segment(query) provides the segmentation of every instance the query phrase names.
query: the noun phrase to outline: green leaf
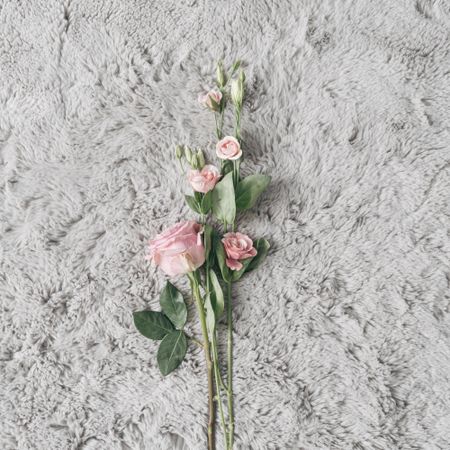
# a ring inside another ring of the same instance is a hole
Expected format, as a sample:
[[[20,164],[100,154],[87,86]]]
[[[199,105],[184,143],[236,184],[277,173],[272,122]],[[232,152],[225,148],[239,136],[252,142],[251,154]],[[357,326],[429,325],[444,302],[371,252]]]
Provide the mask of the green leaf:
[[[207,293],[205,297],[204,303],[206,314],[206,324],[209,338],[212,339],[215,330],[216,322],[216,318],[212,304],[211,295],[210,293]]]
[[[172,332],[174,328],[172,324],[169,320],[164,314],[160,312],[150,311],[141,311],[139,312],[134,312],[133,315],[134,323],[139,332],[146,337],[155,340],[160,340],[164,338],[167,334]]]
[[[213,245],[213,233],[214,231],[211,225],[207,224],[204,225],[203,234],[203,240],[205,251],[205,258],[209,265],[213,263],[214,252]]]
[[[211,101],[212,110],[218,112],[216,111],[220,111],[220,106],[221,102],[217,103],[212,97],[209,97],[210,103]]]
[[[210,292],[211,301],[211,305],[213,309],[216,322],[220,319],[223,313],[224,309],[224,295],[220,284],[216,274],[213,270],[209,271],[210,284],[211,294]]]
[[[198,205],[201,205],[202,200],[203,196],[203,194],[199,192],[195,191],[194,193],[194,197]]]
[[[167,375],[177,368],[180,365],[184,358],[187,350],[187,341],[186,336],[182,330],[175,330],[165,336],[160,345],[157,355],[158,366],[163,376]]]
[[[216,233],[214,236],[214,244],[215,252],[218,264],[221,272],[222,278],[227,283],[230,279],[230,269],[226,265],[226,256],[224,248],[220,238]]]
[[[203,214],[207,214],[211,208],[212,204],[212,191],[209,191],[204,195],[202,200],[201,203],[201,210]]]
[[[267,187],[270,182],[271,177],[265,175],[257,174],[253,174],[240,181],[237,187],[236,200],[236,205],[238,209],[243,210],[249,209],[255,205],[259,196]]]
[[[180,291],[173,285],[169,282],[167,282],[165,288],[161,291],[160,301],[161,307],[164,313],[170,320],[176,328],[181,329],[183,328],[186,322],[187,318],[187,309],[182,295]]]
[[[250,263],[247,268],[246,272],[252,271],[253,270],[257,268],[265,259],[267,255],[270,248],[270,243],[265,239],[259,239],[255,241],[254,246],[255,247],[257,251],[257,255],[251,259]]]
[[[247,270],[247,269],[251,263],[254,258],[252,257],[251,257],[244,260],[240,260],[241,264],[243,265],[242,269],[234,271],[231,271],[231,280],[234,281],[238,281]]]
[[[199,205],[197,201],[194,197],[187,195],[185,195],[185,198],[186,202],[191,209],[195,212],[199,214],[201,214],[200,206]]]
[[[222,163],[222,174],[223,176],[233,171],[233,161],[229,160],[224,160]],[[242,160],[242,157],[241,158]]]
[[[236,212],[236,207],[233,183],[232,173],[229,173],[223,177],[221,181],[217,183],[212,193],[212,211],[216,218],[222,222],[233,223]]]
[[[255,241],[254,246],[257,251],[257,256],[249,258],[239,261],[243,264],[243,268],[238,271],[231,271],[231,281],[237,281],[241,278],[243,274],[251,271],[257,268],[265,259],[267,255],[270,245],[268,241],[264,239],[259,239]]]

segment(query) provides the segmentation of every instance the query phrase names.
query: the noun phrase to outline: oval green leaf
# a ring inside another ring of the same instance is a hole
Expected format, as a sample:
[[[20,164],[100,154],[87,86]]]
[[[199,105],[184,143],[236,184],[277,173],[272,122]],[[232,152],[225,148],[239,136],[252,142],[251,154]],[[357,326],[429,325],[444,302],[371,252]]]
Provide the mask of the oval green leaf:
[[[163,312],[170,320],[176,328],[181,329],[183,328],[186,322],[187,318],[187,309],[182,295],[180,291],[173,285],[169,282],[167,282],[165,288],[162,290],[160,298],[160,304]]]
[[[267,255],[270,248],[270,243],[265,239],[259,239],[255,241],[254,246],[255,247],[257,251],[257,255],[251,260],[246,270],[246,272],[252,271],[253,270],[257,268],[265,259]]]
[[[214,251],[213,246],[213,233],[214,231],[211,225],[207,224],[205,224],[203,230],[203,240],[205,251],[205,258],[208,264],[212,264],[213,262]]]
[[[217,183],[212,193],[212,211],[215,217],[222,222],[233,223],[236,213],[235,193],[233,183],[233,175],[231,172],[223,177],[221,181]]]
[[[185,199],[188,206],[195,212],[199,214],[201,214],[201,210],[199,205],[197,201],[193,196],[185,195]]]
[[[247,270],[252,261],[255,258],[251,257],[244,260],[242,260],[238,261],[244,266],[239,270],[233,271],[231,271],[231,280],[234,281],[238,281],[243,275]]]
[[[203,214],[207,214],[210,210],[212,205],[212,191],[208,191],[203,197],[202,201],[201,202],[201,210]]]
[[[223,279],[227,283],[230,279],[230,269],[226,265],[226,256],[224,248],[219,235],[215,233],[214,238],[214,248],[218,265]]]
[[[165,336],[160,345],[158,350],[157,357],[158,365],[162,375],[166,376],[178,367],[184,359],[187,349],[187,341],[186,336],[182,330],[176,330]]]
[[[223,291],[216,274],[212,269],[209,272],[211,295],[211,305],[213,309],[216,322],[220,319],[223,313],[224,309],[224,296]]]
[[[255,205],[258,199],[261,194],[267,187],[271,181],[271,177],[269,176],[259,174],[255,174],[247,177],[240,181],[237,187],[236,198],[236,207],[241,210],[249,209]]]
[[[212,304],[211,295],[210,293],[207,293],[204,300],[204,303],[206,315],[206,324],[209,338],[212,339],[212,338],[214,334],[216,322],[216,318]]]
[[[253,270],[257,268],[265,259],[267,255],[270,245],[268,241],[264,239],[259,239],[254,242],[254,246],[257,251],[257,255],[254,257],[239,261],[243,264],[243,268],[238,271],[231,271],[231,281],[238,281],[244,274]]]
[[[156,340],[160,340],[164,338],[167,334],[172,332],[174,328],[172,324],[169,320],[164,314],[160,312],[150,311],[142,311],[138,312],[134,312],[133,315],[134,323],[139,332],[146,337],[150,339]]]

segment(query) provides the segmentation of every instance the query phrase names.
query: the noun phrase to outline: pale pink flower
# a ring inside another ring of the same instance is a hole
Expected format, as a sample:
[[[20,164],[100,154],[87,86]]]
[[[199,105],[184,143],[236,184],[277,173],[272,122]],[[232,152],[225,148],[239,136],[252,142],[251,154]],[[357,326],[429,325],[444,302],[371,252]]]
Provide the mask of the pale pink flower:
[[[206,193],[213,189],[217,182],[220,178],[220,170],[213,165],[206,165],[200,170],[191,170],[188,175],[188,180],[192,187],[194,191],[202,193]]]
[[[149,241],[148,246],[148,253],[146,257],[163,270],[168,276],[172,277],[194,271],[204,263],[205,259],[205,252],[201,237],[202,229],[201,225],[193,221],[187,221],[178,223]]]
[[[234,233],[230,232],[225,234],[222,240],[227,258],[226,259],[226,265],[232,270],[240,270],[243,266],[240,261],[257,255],[257,250],[253,246],[253,241],[246,235],[238,232]]]
[[[222,93],[219,91],[217,91],[212,90],[208,92],[203,94],[200,94],[198,98],[198,102],[205,107],[215,111],[217,110],[217,106],[214,105],[211,101],[211,99],[215,101],[218,104],[220,104],[222,97]]]
[[[216,144],[216,153],[219,158],[225,160],[235,160],[241,157],[242,151],[239,142],[233,136],[227,136],[222,139]]]

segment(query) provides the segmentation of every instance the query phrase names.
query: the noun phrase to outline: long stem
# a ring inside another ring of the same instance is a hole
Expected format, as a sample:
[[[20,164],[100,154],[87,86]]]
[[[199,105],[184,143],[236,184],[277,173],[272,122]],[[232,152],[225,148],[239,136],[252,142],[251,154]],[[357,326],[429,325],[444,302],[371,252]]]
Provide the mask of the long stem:
[[[228,435],[227,426],[225,418],[222,400],[222,394],[221,390],[226,391],[220,372],[216,333],[215,329],[211,337],[211,345],[213,365],[215,382],[216,390],[216,396],[219,407],[219,411],[222,429],[224,434],[225,444],[225,448],[228,448]],[[207,259],[206,264],[206,290],[209,294],[210,290],[210,271],[209,262]]]
[[[233,394],[233,352],[232,354],[233,346],[233,335],[232,312],[232,283],[230,280],[227,284],[227,390],[228,412],[229,418],[228,441],[229,450],[233,448],[234,434],[234,417]]]
[[[209,412],[208,425],[208,450],[215,450],[215,419],[214,396],[213,373],[213,368],[211,358],[211,354],[208,336],[205,311],[202,298],[200,292],[198,281],[193,274],[189,274],[192,289],[199,315],[203,337],[204,343],[204,350],[207,369],[208,395],[208,408]]]
[[[219,113],[215,112],[214,115],[215,118],[216,134],[219,141],[222,137],[223,133],[224,117],[224,113],[225,107],[224,105]]]
[[[235,110],[235,118],[236,122],[235,131],[235,135],[236,139],[240,142],[240,131],[241,113],[241,107],[236,107]]]
[[[225,418],[224,412],[221,395],[221,389],[226,390],[221,377],[218,358],[218,354],[216,337],[214,332],[212,346],[213,362],[215,379],[217,398],[219,409],[221,424],[223,430],[225,442],[225,448],[228,449],[228,430]]]

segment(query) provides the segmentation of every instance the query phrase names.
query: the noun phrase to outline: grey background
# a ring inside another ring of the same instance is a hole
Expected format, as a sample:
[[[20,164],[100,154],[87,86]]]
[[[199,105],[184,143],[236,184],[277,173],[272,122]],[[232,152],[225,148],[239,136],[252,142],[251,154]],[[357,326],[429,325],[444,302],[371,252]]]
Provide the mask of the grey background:
[[[228,64],[241,57],[246,63],[249,97],[243,118],[246,159],[243,173],[266,172],[274,181],[257,209],[240,218],[243,232],[268,238],[274,247],[264,268],[242,281],[235,290],[235,352],[236,440],[238,449],[450,449],[449,222],[450,3],[443,1],[173,1],[1,0],[0,5],[0,448],[5,449],[83,450],[205,448],[205,384],[203,355],[192,346],[187,360],[174,375],[162,379],[155,362],[156,345],[138,335],[130,320],[133,309],[156,308],[164,277],[144,261],[144,242],[167,225],[191,216],[181,196],[188,189],[173,160],[173,143],[181,142],[213,149],[213,117],[196,105],[197,94],[210,85],[216,59],[223,56]],[[190,332],[199,333],[195,320],[191,320]]]

